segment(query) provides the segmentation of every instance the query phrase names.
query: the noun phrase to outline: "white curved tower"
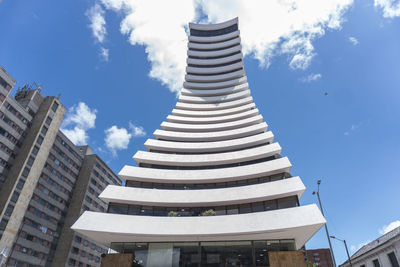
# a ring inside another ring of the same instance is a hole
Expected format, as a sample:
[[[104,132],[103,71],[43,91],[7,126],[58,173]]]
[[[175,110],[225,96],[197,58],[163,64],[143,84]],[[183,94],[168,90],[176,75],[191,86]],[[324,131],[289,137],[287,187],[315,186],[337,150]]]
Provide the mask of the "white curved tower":
[[[136,260],[142,266],[268,266],[268,251],[299,250],[326,222],[316,205],[299,206],[299,200],[306,188],[299,177],[292,177],[290,173],[291,164],[288,158],[280,156],[281,146],[273,140],[273,136],[255,105],[251,96],[244,68],[237,18],[223,23],[210,25],[191,23],[185,81],[176,107],[161,125],[161,129],[154,132],[155,139],[148,139],[145,144],[148,151],[139,151],[133,156],[138,166],[125,166],[119,174],[126,182],[126,186],[108,186],[99,197],[109,203],[108,213],[85,212],[73,226],[74,230],[108,246],[121,253],[133,253]]]

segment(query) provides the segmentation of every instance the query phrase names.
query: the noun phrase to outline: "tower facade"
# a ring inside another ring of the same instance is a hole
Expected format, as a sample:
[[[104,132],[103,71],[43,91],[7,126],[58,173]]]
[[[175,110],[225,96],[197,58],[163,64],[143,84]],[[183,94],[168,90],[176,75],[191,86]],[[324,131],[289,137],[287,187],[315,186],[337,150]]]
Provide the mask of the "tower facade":
[[[137,266],[273,266],[271,252],[298,251],[326,222],[316,205],[299,206],[299,200],[305,190],[301,178],[290,175],[291,163],[287,158],[280,156],[281,148],[278,143],[273,142],[274,135],[269,131],[251,96],[244,68],[237,18],[223,23],[210,25],[189,23],[190,31],[185,81],[176,107],[154,134],[155,139],[149,139],[144,143],[148,151],[139,151],[133,156],[138,166],[125,166],[119,174],[126,182],[126,186],[108,186],[99,197],[109,203],[108,213],[85,212],[72,227],[76,231],[110,247],[112,252],[132,255]]]

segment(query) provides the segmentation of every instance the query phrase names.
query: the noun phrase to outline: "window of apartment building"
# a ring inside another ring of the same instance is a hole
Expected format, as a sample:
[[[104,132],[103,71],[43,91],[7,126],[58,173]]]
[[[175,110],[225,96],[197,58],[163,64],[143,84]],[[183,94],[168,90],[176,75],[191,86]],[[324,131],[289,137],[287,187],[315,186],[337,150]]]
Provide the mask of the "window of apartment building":
[[[14,191],[12,195],[11,200],[12,201],[15,203],[17,202],[19,195],[19,193],[15,191]]]
[[[14,206],[10,204],[9,204],[6,209],[5,214],[6,215],[10,217],[14,208]]]
[[[44,136],[45,136],[48,130],[49,129],[45,126],[43,126],[41,130],[41,134]]]
[[[48,228],[45,226],[41,225],[39,228],[43,233],[47,233]]]
[[[17,183],[16,188],[20,189],[21,191],[24,185],[25,181],[23,178],[20,178]]]
[[[31,156],[28,158],[27,165],[32,166],[34,162],[35,158]]]
[[[52,106],[52,111],[55,112],[56,112],[57,108],[58,108],[59,104],[55,101]]]
[[[78,254],[79,253],[79,249],[75,247],[73,247],[71,253],[74,254]]]
[[[374,259],[376,260],[373,260],[373,263],[374,267],[381,267],[381,266],[378,259]]]
[[[32,148],[32,153],[33,155],[37,155],[38,151],[39,151],[39,147],[38,146],[34,146],[33,150]]]
[[[91,249],[94,250],[96,249],[96,246],[93,242],[91,245]]]
[[[82,250],[81,253],[81,257],[86,257],[86,252]]]
[[[26,239],[30,241],[33,241],[34,240],[34,236],[30,235],[31,234],[27,234]]]
[[[399,263],[394,252],[390,252],[392,253],[387,254],[391,263],[392,267],[400,267],[399,264]]]
[[[29,173],[30,169],[31,168],[25,167],[22,173],[23,178],[24,177],[27,177]]]
[[[8,222],[8,220],[3,218],[0,222],[0,230],[5,230],[6,226]]]
[[[360,267],[367,267],[365,265],[361,265]]]
[[[69,258],[68,262],[69,266],[75,266],[76,262],[74,259],[70,258]]]
[[[52,121],[52,119],[48,116],[46,119],[45,123],[46,125],[50,125]]]
[[[75,242],[80,243],[82,242],[82,238],[78,236],[75,236]]]
[[[8,84],[4,79],[0,77],[0,85],[5,88],[6,88]]]
[[[100,262],[100,257],[96,256],[95,261],[96,263]]]
[[[87,247],[89,243],[88,240],[84,240],[83,244],[86,248]]]
[[[37,141],[38,144],[41,145],[44,139],[42,136],[38,136]]]

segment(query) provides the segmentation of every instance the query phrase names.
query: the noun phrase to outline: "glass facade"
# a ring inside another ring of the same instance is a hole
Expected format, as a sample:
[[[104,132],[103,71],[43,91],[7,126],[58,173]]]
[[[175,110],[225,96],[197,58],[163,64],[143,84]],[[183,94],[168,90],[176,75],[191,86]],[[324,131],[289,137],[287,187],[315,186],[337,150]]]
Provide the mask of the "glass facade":
[[[204,212],[211,210],[216,213],[212,215],[222,215],[241,214],[287,208],[299,206],[297,196],[291,196],[289,197],[259,202],[225,206],[203,207],[165,207],[149,206],[131,205],[116,203],[110,203],[108,209],[108,213],[119,214],[139,215],[146,216],[204,216]],[[171,211],[175,213],[175,215],[171,215]]]
[[[111,250],[115,253],[134,254],[134,266],[140,266],[144,267],[151,266],[178,267],[207,266],[214,267],[237,266],[269,266],[268,251],[291,251],[295,250],[294,240],[263,240],[259,241],[229,241],[207,242],[185,242],[163,243],[111,243]]]

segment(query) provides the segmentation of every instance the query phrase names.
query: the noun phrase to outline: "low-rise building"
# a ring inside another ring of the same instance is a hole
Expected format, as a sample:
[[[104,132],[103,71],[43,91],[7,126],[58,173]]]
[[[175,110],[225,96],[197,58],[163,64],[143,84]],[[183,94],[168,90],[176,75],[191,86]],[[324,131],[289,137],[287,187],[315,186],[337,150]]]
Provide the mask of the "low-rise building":
[[[400,267],[400,227],[398,227],[393,230],[387,233],[373,241],[367,244],[362,247],[351,256],[351,262],[353,267]],[[340,265],[340,267],[349,267],[350,265],[349,260]]]
[[[310,263],[315,264],[320,267],[334,267],[330,250],[331,249],[325,248],[321,249],[312,249],[306,250],[306,255],[307,259]]]

